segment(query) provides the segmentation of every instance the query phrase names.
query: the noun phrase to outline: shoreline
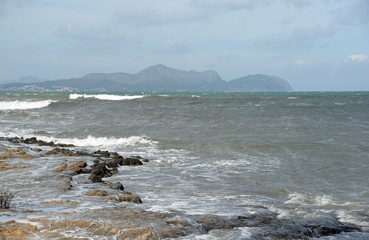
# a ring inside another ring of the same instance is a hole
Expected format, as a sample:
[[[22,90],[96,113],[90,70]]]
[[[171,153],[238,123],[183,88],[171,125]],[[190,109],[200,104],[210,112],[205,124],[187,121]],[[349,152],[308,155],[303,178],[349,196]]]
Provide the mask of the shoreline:
[[[27,190],[6,189],[15,193],[16,197],[9,209],[0,209],[0,239],[26,239],[30,237],[38,237],[44,239],[102,239],[153,239],[176,238],[207,234],[226,229],[237,231],[242,228],[246,230],[252,239],[261,239],[268,236],[272,239],[290,238],[308,239],[313,237],[328,236],[345,232],[361,231],[359,227],[341,222],[334,218],[310,219],[279,219],[278,214],[262,208],[256,213],[251,213],[246,216],[225,217],[214,215],[189,215],[179,212],[156,212],[144,210],[145,204],[138,195],[124,191],[124,182],[109,182],[109,177],[117,173],[120,166],[137,167],[150,161],[139,156],[124,157],[116,153],[97,150],[93,152],[89,152],[78,150],[72,145],[47,142],[33,138],[16,138],[0,138],[0,173],[4,175],[4,180],[22,183],[25,179],[32,186]],[[38,196],[32,191],[42,188],[51,186],[55,188],[50,196],[44,196],[45,200],[35,203],[29,209],[27,203],[27,195]],[[39,173],[35,172],[35,178],[29,176],[29,171],[39,171],[39,167],[47,164],[53,168],[43,170]],[[94,205],[85,207],[87,201]]]

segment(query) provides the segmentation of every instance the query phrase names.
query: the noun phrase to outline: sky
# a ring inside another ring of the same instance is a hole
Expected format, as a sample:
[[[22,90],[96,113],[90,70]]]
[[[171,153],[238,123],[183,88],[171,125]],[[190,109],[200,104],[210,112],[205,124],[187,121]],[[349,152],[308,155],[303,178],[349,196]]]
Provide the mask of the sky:
[[[227,81],[251,74],[266,74],[276,76],[288,81],[295,91],[369,91],[369,0],[155,0],[138,0],[134,1],[116,0],[0,0],[0,82],[15,80],[23,76],[31,76],[53,80],[77,77],[93,72],[124,72],[133,74],[152,65],[161,64],[174,68],[187,71],[193,70],[197,71],[216,70],[222,79]]]

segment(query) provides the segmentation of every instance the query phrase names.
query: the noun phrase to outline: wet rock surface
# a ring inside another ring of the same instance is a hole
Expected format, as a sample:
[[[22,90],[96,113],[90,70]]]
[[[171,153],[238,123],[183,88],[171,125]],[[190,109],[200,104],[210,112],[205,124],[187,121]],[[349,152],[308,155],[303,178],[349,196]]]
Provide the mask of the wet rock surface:
[[[96,188],[81,192],[81,199],[92,199],[96,203],[96,207],[78,210],[84,204],[83,200],[59,199],[56,194],[54,199],[41,200],[38,209],[25,209],[24,205],[13,209],[0,209],[0,219],[7,219],[0,222],[0,239],[166,239],[173,239],[185,236],[200,235],[205,235],[221,229],[230,229],[247,228],[251,239],[309,239],[333,235],[345,232],[362,231],[357,227],[340,221],[334,217],[324,217],[313,219],[289,218],[281,218],[278,214],[266,209],[261,209],[257,213],[246,215],[230,217],[211,215],[189,215],[179,212],[156,212],[144,210],[138,206],[143,206],[140,196],[129,192],[124,192],[124,185],[120,182],[105,183],[104,180],[116,174],[119,166],[138,166],[149,161],[139,156],[132,156],[125,158],[117,153],[105,151],[88,152],[75,150],[71,145],[56,144],[52,142],[44,142],[35,138],[0,138],[0,141],[7,141],[18,144],[18,148],[0,147],[0,168],[1,174],[11,173],[9,179],[23,181],[21,172],[29,168],[36,172],[38,166],[34,166],[29,162],[37,163],[37,159],[45,161],[52,156],[59,160],[51,170],[45,170],[44,176],[39,177],[27,176],[27,180],[33,185],[39,185],[51,182],[53,186],[61,191],[60,195],[70,192],[85,181]],[[56,206],[59,211],[49,212],[43,210],[44,206]],[[35,149],[32,145],[37,145],[43,147]]]

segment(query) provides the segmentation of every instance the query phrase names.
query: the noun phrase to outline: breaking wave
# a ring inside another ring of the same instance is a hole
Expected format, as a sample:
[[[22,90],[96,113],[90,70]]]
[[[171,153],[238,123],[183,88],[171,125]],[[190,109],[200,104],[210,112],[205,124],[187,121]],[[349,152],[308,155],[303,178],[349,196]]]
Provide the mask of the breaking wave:
[[[63,138],[53,139],[48,139],[49,141],[52,140],[56,142],[57,143],[72,144],[79,147],[103,147],[128,146],[134,146],[141,145],[150,146],[155,145],[158,143],[156,141],[148,139],[148,138],[137,136],[132,136],[124,138],[106,137],[95,137],[90,135],[86,138],[69,138],[61,139]]]
[[[114,101],[123,100],[129,100],[141,98],[146,97],[143,95],[137,95],[129,96],[127,95],[123,96],[119,95],[101,94],[94,95],[82,94],[70,94],[69,97],[69,99],[86,98],[93,98],[101,100],[110,100]]]
[[[48,106],[52,103],[57,102],[59,101],[53,100],[33,101],[20,101],[17,100],[13,101],[4,101],[0,102],[0,110],[19,110],[34,109],[43,108]]]

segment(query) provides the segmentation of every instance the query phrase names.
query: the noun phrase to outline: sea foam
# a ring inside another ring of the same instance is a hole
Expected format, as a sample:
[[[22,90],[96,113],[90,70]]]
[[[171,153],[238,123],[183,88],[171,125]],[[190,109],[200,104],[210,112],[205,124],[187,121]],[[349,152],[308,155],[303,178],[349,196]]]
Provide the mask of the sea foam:
[[[101,94],[92,95],[84,94],[70,94],[69,97],[69,99],[86,98],[93,98],[101,100],[109,100],[113,101],[124,100],[129,100],[141,98],[146,97],[143,95],[135,95],[131,96],[125,95],[126,96],[119,95]]]
[[[86,138],[74,138],[66,139],[68,138],[62,139],[63,138],[53,139],[48,139],[49,141],[52,140],[57,143],[72,144],[79,147],[105,147],[126,146],[133,146],[142,145],[149,146],[156,145],[157,142],[153,140],[148,139],[144,137],[136,136],[132,136],[124,138],[106,137],[99,137],[89,136]]]
[[[15,100],[17,101],[6,101],[0,102],[0,110],[19,110],[34,109],[43,108],[48,106],[52,103],[55,102],[59,102],[55,100],[31,101],[19,101]]]

